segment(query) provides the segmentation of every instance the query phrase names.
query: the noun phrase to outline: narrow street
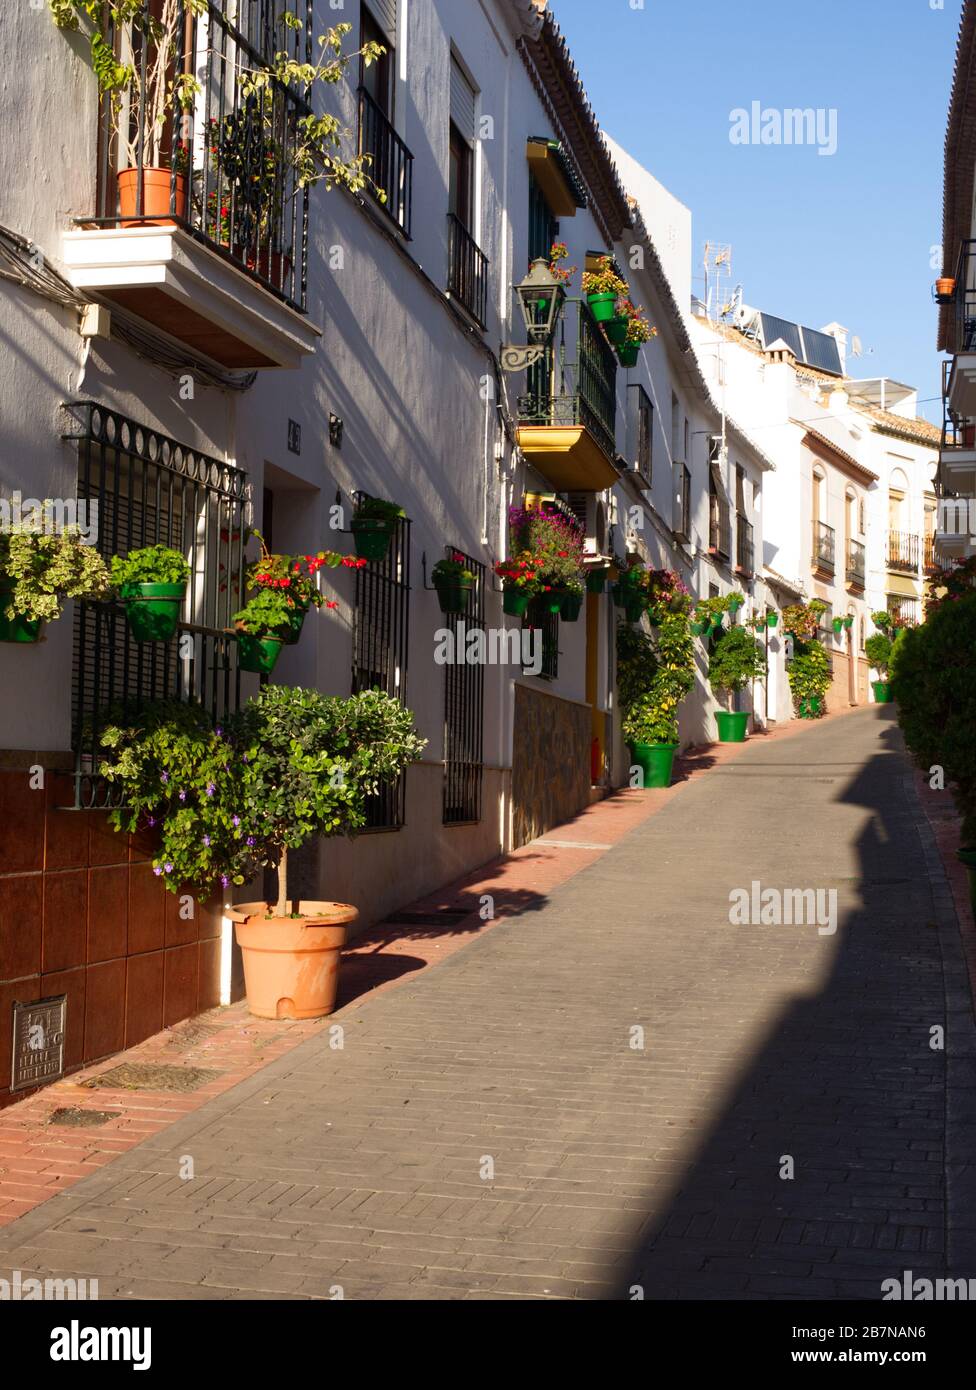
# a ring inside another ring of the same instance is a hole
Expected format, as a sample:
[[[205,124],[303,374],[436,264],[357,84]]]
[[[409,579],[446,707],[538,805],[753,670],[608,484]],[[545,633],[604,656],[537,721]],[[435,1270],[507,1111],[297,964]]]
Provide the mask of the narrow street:
[[[976,1268],[976,1207],[965,1199],[976,1124],[972,1003],[959,932],[928,823],[918,802],[892,707],[883,705],[771,740],[754,738],[740,756],[697,779],[604,857],[552,893],[541,909],[504,922],[421,977],[336,1013],[342,1047],[326,1031],[0,1232],[0,1277],[12,1270],[98,1278],[101,1298],[591,1299],[644,1298],[880,1298],[884,1278],[967,1276]],[[762,888],[838,890],[836,935],[808,926],[730,925],[730,892]]]

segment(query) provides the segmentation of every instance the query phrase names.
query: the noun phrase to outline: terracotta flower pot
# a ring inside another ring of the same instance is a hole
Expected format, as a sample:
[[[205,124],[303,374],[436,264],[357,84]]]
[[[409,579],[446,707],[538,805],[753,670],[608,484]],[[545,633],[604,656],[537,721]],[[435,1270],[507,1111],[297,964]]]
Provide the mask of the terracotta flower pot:
[[[138,216],[139,170],[133,167],[119,172],[118,180],[121,226],[174,226],[173,214],[180,219],[185,219],[187,208],[187,183],[184,175],[175,175],[175,206],[170,206],[173,183],[172,169],[149,167],[142,170],[143,205],[142,216]]]
[[[307,1019],[329,1015],[335,1007],[341,951],[345,942],[347,926],[357,920],[359,911],[350,905],[330,902],[302,902],[297,905],[302,918],[269,918],[267,904],[256,903],[236,905],[227,915],[235,922],[237,939],[242,951],[248,1007],[255,1016],[274,1019]]]

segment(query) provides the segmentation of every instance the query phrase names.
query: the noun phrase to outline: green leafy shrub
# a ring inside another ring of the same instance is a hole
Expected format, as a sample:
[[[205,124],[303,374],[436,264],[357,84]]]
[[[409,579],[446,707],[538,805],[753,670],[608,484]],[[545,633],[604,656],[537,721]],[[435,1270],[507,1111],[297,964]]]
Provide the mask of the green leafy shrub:
[[[631,743],[678,743],[678,706],[694,685],[694,649],[687,612],[661,614],[656,640],[623,623],[617,629],[617,683],[624,738]]]
[[[20,616],[29,621],[55,621],[61,616],[65,600],[70,598],[96,600],[105,597],[110,587],[108,569],[96,548],[84,542],[79,527],[68,526],[51,533],[22,529],[0,533],[0,602],[5,603],[5,616],[9,618]]]
[[[709,683],[716,692],[736,693],[755,680],[764,679],[766,672],[766,658],[764,648],[744,626],[736,626],[724,632],[716,641],[712,650],[709,668]]]
[[[935,764],[943,767],[963,819],[963,846],[976,848],[976,594],[940,606],[923,626],[907,630],[895,644],[890,662],[893,690],[898,702],[898,716],[909,750],[925,773]]]
[[[131,832],[148,826],[159,831],[160,849],[153,870],[171,892],[193,891],[203,898],[218,887],[246,884],[265,866],[279,869],[278,916],[288,912],[287,855],[314,835],[353,835],[366,824],[365,797],[396,777],[419,756],[426,742],[415,734],[411,712],[381,691],[367,691],[348,699],[327,697],[316,691],[271,685],[217,728],[201,707],[173,702],[149,707],[131,725],[114,724],[103,733],[103,775],[122,790],[125,804],[109,816],[116,830]]]
[[[882,680],[887,676],[894,644],[886,632],[877,632],[865,641],[865,654],[870,665],[875,669]]]
[[[802,701],[814,698],[824,699],[830,687],[832,676],[831,659],[819,641],[813,640],[805,642],[795,639],[793,658],[787,662],[787,673],[793,699],[797,707]]]
[[[147,584],[185,585],[190,579],[190,567],[184,556],[179,552],[161,544],[131,551],[126,557],[113,556],[111,560],[111,578],[116,590],[128,585]]]

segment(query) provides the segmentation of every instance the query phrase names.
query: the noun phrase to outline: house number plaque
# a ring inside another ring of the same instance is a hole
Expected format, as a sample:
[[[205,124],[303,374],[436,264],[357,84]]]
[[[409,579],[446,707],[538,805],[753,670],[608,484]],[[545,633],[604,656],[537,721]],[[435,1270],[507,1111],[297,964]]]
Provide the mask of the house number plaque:
[[[64,1069],[64,1046],[66,1011],[66,994],[28,1003],[13,1003],[11,1090],[15,1091],[39,1085],[61,1077]]]

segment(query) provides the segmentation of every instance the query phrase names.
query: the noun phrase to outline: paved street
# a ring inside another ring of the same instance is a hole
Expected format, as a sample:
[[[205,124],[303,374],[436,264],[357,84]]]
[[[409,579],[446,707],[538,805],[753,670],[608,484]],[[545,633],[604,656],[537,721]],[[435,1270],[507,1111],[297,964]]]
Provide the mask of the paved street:
[[[956,920],[890,708],[872,708],[777,740],[753,740],[740,757],[699,778],[594,865],[551,893],[543,907],[500,925],[419,978],[337,1013],[342,1049],[324,1032],[0,1232],[0,1270],[99,1278],[102,1298],[399,1298],[626,1298],[637,1285],[647,1298],[878,1298],[883,1278],[976,1276],[976,1210],[967,1158],[976,1150],[971,999]],[[729,892],[756,882],[767,888],[837,888],[840,927],[730,925]],[[929,1045],[938,1027],[948,1027],[946,1052]]]

